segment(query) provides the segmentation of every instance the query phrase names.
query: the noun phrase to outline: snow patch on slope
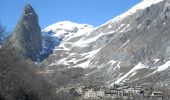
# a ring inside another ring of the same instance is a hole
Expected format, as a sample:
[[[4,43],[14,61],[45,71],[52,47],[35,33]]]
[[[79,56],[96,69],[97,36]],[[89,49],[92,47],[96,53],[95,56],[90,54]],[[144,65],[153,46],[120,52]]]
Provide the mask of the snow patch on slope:
[[[130,41],[128,40],[120,47],[122,48],[127,45],[127,43]]]
[[[158,72],[166,70],[169,66],[170,68],[170,61],[167,61],[166,63],[160,66],[158,66],[156,71],[154,72]]]
[[[121,77],[117,79],[115,83],[119,83],[123,81],[123,80],[131,75],[131,76],[136,74],[136,72],[135,71],[139,69],[146,68],[148,67],[146,66],[143,64],[142,64],[139,62],[136,66],[127,73]]]
[[[94,42],[102,36],[106,35],[104,34],[106,33],[101,33],[97,35],[98,36],[88,38],[87,40],[87,38],[83,38],[73,44],[76,46],[83,47],[88,45],[90,43]]]

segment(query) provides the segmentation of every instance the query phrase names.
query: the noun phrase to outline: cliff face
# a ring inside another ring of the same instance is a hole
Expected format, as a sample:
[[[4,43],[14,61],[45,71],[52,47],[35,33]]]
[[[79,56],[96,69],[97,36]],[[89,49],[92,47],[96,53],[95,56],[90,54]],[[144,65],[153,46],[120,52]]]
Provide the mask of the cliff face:
[[[33,8],[28,4],[27,4],[24,9],[23,13],[17,25],[12,34],[12,35],[9,40],[11,44],[11,46],[16,48],[21,55],[25,58],[29,58],[34,61],[37,61],[38,56],[42,49],[42,42],[41,31],[40,27],[38,23],[38,17]]]

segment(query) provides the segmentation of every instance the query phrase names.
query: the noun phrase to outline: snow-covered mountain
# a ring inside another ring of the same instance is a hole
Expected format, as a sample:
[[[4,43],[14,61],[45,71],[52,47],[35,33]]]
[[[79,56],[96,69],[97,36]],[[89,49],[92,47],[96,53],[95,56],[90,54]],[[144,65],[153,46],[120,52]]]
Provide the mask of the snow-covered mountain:
[[[66,28],[64,24],[55,24],[44,29],[44,33],[52,33],[52,35],[55,39],[59,38],[60,42],[55,48],[53,54],[48,57],[43,63],[47,66],[46,69],[48,72],[49,70],[53,71],[62,66],[63,67],[59,69],[65,69],[73,67],[81,67],[85,69],[92,69],[82,77],[86,80],[90,79],[90,81],[101,82],[109,85],[114,83],[129,82],[137,84],[156,82],[156,84],[170,85],[170,73],[169,75],[170,67],[170,29],[170,0],[143,0],[142,2],[133,7],[129,10],[121,15],[112,19],[104,24],[98,27],[93,29],[92,26],[86,25],[79,25],[84,28],[79,27],[69,31],[72,26],[70,22],[63,22],[66,23],[70,23]],[[68,31],[67,33],[63,32],[63,28]],[[72,25],[75,26],[75,23]]]
[[[76,41],[76,39],[77,39],[84,36],[93,29],[93,27],[89,25],[85,24],[79,24],[68,21],[62,21],[64,22],[59,22],[49,26],[42,31],[43,41],[43,50],[42,55],[43,57],[47,57],[49,54],[53,53],[53,51],[55,52],[57,50],[62,50],[66,51],[71,49],[73,47],[72,42]]]

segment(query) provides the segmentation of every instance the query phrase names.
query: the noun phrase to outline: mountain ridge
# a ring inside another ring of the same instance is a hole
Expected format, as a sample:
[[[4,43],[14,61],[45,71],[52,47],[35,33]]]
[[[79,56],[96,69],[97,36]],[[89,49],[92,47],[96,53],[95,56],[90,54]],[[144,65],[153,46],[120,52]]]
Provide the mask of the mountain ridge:
[[[168,32],[169,32],[168,24],[170,15],[169,12],[169,8],[170,8],[168,0],[145,0],[133,7],[128,11],[121,15],[112,19],[111,20],[87,33],[83,36],[81,36],[70,44],[66,44],[72,48],[68,49],[56,49],[54,53],[47,58],[45,62],[47,66],[46,68],[51,70],[55,70],[59,66],[64,66],[64,68],[81,67],[85,69],[94,69],[82,77],[86,80],[91,79],[95,81],[102,82],[109,84],[125,82],[137,83],[142,80],[146,83],[150,81],[145,81],[150,77],[155,77],[158,73],[163,75],[169,68],[169,36]],[[160,78],[155,78],[160,82],[166,84],[169,82],[168,78],[165,78],[166,82],[162,82],[158,80]],[[49,60],[53,60],[49,64]],[[132,11],[134,13],[128,13]],[[140,84],[144,84],[141,81]],[[69,41],[69,39],[66,40]]]

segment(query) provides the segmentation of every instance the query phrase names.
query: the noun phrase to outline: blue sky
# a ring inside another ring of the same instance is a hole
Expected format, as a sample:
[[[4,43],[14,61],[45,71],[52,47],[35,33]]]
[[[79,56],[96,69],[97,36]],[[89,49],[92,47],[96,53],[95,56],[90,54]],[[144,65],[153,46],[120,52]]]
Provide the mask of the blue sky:
[[[7,31],[12,31],[16,25],[19,19],[22,14],[24,6],[27,3],[31,4],[37,13],[39,17],[39,22],[42,29],[49,25],[53,24],[60,21],[66,21],[64,20],[72,21],[78,23],[84,23],[92,25],[95,27],[100,25],[111,19],[116,16],[126,11],[133,6],[138,3],[142,1],[143,0],[0,0],[0,23],[6,27]]]

